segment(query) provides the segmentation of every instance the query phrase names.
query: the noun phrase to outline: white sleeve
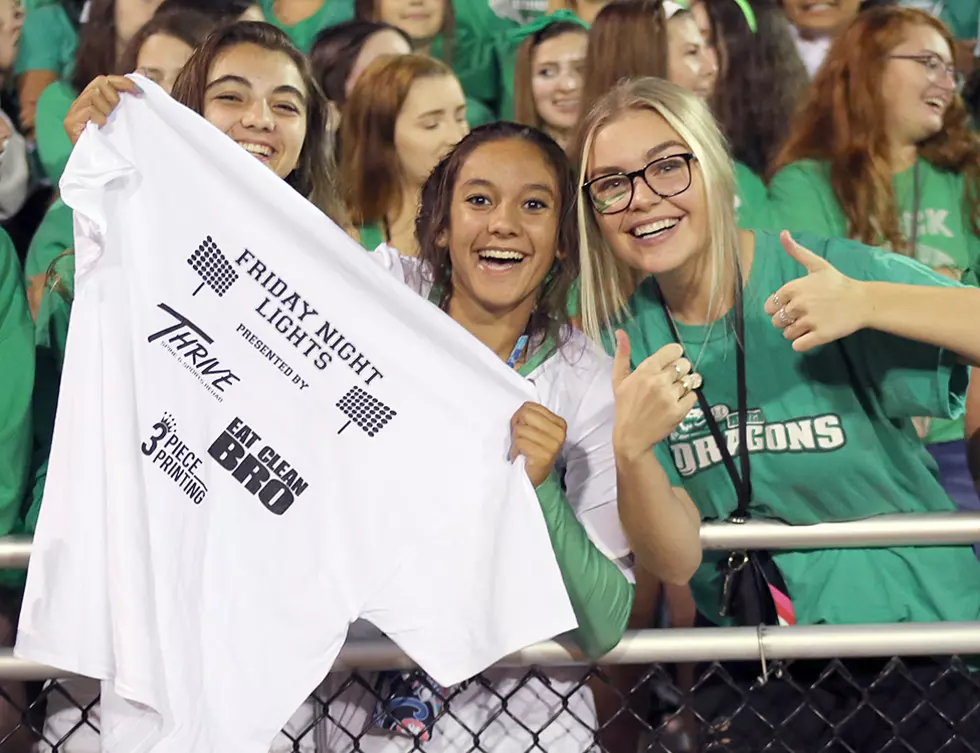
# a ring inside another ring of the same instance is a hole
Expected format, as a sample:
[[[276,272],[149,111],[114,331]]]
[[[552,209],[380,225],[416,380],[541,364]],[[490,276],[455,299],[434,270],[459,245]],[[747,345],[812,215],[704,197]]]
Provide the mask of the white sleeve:
[[[383,242],[373,251],[366,255],[379,266],[400,282],[407,285],[424,297],[428,296],[430,286],[422,279],[420,260],[416,257],[405,256],[400,254],[398,250]]]
[[[11,130],[11,134],[0,156],[0,222],[11,218],[19,212],[27,199],[29,184],[29,166],[28,168],[26,142],[6,114],[0,111],[0,115]]]
[[[567,425],[566,439],[562,454],[565,476],[566,497],[593,543],[632,580],[632,562],[630,547],[623,532],[618,514],[616,469],[612,438],[615,412],[612,385],[612,359],[600,352],[590,342],[584,345],[582,353],[569,364],[560,353],[556,358],[562,361],[566,390],[576,390],[563,417]]]

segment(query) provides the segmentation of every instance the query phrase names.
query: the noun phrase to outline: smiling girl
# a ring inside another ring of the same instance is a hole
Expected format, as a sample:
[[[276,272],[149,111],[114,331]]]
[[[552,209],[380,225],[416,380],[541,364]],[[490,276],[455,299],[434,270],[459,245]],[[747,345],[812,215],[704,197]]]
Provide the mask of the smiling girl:
[[[839,38],[813,83],[809,99],[792,123],[789,139],[774,163],[770,189],[773,213],[789,230],[852,238],[909,256],[954,279],[975,283],[980,254],[980,136],[970,130],[967,115],[956,88],[951,36],[942,23],[920,10],[884,7],[863,12]],[[940,477],[948,493],[962,506],[977,509],[980,505],[966,463],[963,421],[922,420],[919,428],[939,465]]]

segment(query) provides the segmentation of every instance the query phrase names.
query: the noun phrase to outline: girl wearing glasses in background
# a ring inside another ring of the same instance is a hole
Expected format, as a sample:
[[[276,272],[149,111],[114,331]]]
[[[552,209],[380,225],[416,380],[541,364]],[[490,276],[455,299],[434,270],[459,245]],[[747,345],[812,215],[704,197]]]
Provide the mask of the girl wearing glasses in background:
[[[814,82],[808,100],[791,126],[789,139],[775,161],[770,189],[774,216],[788,230],[851,238],[910,256],[948,277],[975,285],[980,256],[980,136],[970,130],[966,111],[956,89],[952,37],[942,23],[923,11],[885,6],[862,13],[838,39]],[[967,465],[963,420],[919,420],[918,430],[939,465],[940,478],[948,494],[962,507],[978,509],[980,505]],[[966,421],[980,420],[971,407]]]
[[[655,565],[660,554],[652,544],[652,515],[666,499],[692,499],[703,518],[728,518],[742,497],[751,516],[801,525],[899,512],[951,511],[954,506],[936,479],[912,427],[913,415],[953,416],[963,402],[968,365],[980,363],[975,321],[980,309],[980,290],[966,287],[910,259],[845,240],[737,230],[733,204],[735,181],[722,135],[703,102],[669,82],[648,78],[623,82],[599,100],[582,124],[580,233],[581,317],[585,333],[614,349],[615,445],[619,490],[644,488],[647,496],[620,497],[620,518],[639,565]],[[780,617],[803,625],[978,619],[980,565],[967,546],[777,552],[770,556],[790,598],[779,603]],[[699,713],[734,750],[764,750],[776,728],[784,745],[809,750],[827,746],[834,731],[811,716],[792,714],[797,699],[780,680],[757,687],[758,663],[743,672],[731,668],[740,691],[710,679],[696,696]],[[846,663],[857,684],[847,684],[838,674],[822,679],[816,704],[839,719],[869,700],[899,710],[898,721],[920,704],[904,680],[887,680],[872,688],[866,681],[876,661]],[[705,622],[723,625],[721,561],[730,553],[707,552],[690,584]],[[960,688],[944,687],[933,700],[963,739],[977,739],[977,720],[966,721],[969,677]],[[864,718],[835,732],[855,750],[880,750],[895,731],[890,723]],[[914,748],[936,751],[948,737],[949,723],[939,721],[942,731],[924,723],[904,738]],[[821,662],[794,662],[789,673],[806,687],[827,665]],[[912,675],[926,685],[938,678],[939,666],[913,660]],[[722,727],[711,722],[731,717]]]

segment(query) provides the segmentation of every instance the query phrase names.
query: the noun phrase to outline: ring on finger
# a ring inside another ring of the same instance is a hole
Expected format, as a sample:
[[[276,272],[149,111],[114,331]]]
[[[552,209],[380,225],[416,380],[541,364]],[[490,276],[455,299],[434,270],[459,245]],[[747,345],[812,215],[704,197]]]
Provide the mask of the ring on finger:
[[[682,379],[684,375],[683,371],[680,365],[676,362],[672,363],[672,367],[675,373],[675,377],[674,382],[678,381]]]
[[[772,303],[775,307],[780,307],[780,300],[778,294],[774,294],[771,299]]]
[[[778,310],[780,321],[784,326],[789,326],[795,323],[796,320],[787,314],[785,307],[785,305]]]
[[[684,389],[683,396],[685,396],[693,390],[695,390],[701,387],[703,381],[701,375],[695,372],[693,372],[682,377],[680,381],[683,388]]]

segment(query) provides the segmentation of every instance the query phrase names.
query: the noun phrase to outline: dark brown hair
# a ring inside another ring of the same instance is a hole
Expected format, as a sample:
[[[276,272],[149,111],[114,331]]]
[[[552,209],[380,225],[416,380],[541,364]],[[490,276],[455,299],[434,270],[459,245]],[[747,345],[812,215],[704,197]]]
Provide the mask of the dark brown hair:
[[[347,82],[364,45],[374,35],[383,31],[391,31],[403,37],[411,48],[411,39],[400,28],[379,22],[360,20],[352,20],[322,30],[317,36],[313,44],[309,55],[314,75],[327,98],[339,106],[343,105],[347,98]]]
[[[120,73],[130,73],[136,70],[140,50],[148,39],[157,34],[173,37],[183,42],[193,49],[197,47],[215,27],[215,22],[212,17],[194,10],[174,7],[158,12],[134,35],[121,55],[118,67]]]
[[[411,54],[401,56],[380,58],[369,65],[358,80],[346,104],[340,130],[340,180],[348,210],[355,226],[381,221],[387,212],[401,201],[398,167],[399,162],[394,143],[394,135],[397,118],[414,83],[419,79],[448,76],[453,76],[451,69],[442,62],[423,55]]]
[[[570,164],[562,148],[545,133],[533,127],[507,122],[497,122],[475,128],[460,141],[430,174],[422,189],[420,206],[416,221],[416,236],[419,244],[422,276],[439,294],[441,307],[446,311],[453,293],[451,256],[447,238],[450,234],[452,200],[459,173],[469,157],[482,145],[494,142],[518,140],[536,147],[555,175],[558,191],[558,227],[556,241],[558,254],[551,270],[543,282],[536,307],[528,324],[529,340],[536,348],[548,337],[560,346],[568,324],[568,298],[571,285],[578,275],[578,236],[576,214],[577,186]]]
[[[882,81],[890,52],[903,41],[907,28],[924,25],[936,30],[954,51],[955,43],[946,26],[929,14],[915,9],[885,6],[861,13],[835,40],[826,59],[814,79],[807,99],[792,124],[789,138],[771,167],[770,176],[791,163],[806,159],[830,162],[830,183],[842,211],[848,219],[848,237],[873,245],[889,244],[895,251],[910,251],[901,230],[893,182]],[[964,211],[974,234],[980,236],[980,135],[970,131],[968,114],[958,93],[946,111],[942,130],[919,144],[919,156],[941,169],[964,175]]]
[[[443,24],[439,32],[443,39],[443,60],[447,65],[451,65],[455,25],[455,13],[452,0],[443,0]],[[354,11],[356,19],[367,21],[381,22],[377,6],[379,0],[354,0]],[[474,0],[466,0],[470,2]]]
[[[787,137],[791,120],[809,85],[809,75],[797,51],[784,13],[775,0],[755,0],[752,6],[758,27],[754,33],[749,26],[743,11],[734,0],[702,0],[711,20],[721,64],[720,75],[711,104],[722,131],[730,142],[733,157],[758,175],[763,175]]]
[[[253,44],[263,49],[286,54],[294,64],[302,77],[307,96],[306,108],[307,114],[306,132],[297,167],[285,178],[286,182],[306,197],[339,225],[347,226],[346,217],[335,183],[335,172],[330,155],[327,130],[328,104],[313,76],[307,59],[278,28],[264,22],[238,22],[218,29],[211,33],[195,51],[176,80],[172,94],[175,99],[199,114],[203,114],[205,95],[210,71],[215,61],[224,50],[242,44]]]
[[[582,25],[571,21],[558,21],[544,27],[524,40],[518,49],[514,70],[513,109],[515,122],[541,128],[543,124],[535,103],[532,86],[534,50],[542,43],[566,34],[575,33],[582,34],[588,37],[590,31]]]
[[[76,91],[80,92],[98,76],[113,74],[117,69],[117,31],[115,17],[116,0],[92,0],[87,21],[80,27],[79,40],[75,61],[75,69],[71,82]]]
[[[662,0],[615,0],[604,7],[596,17],[589,34],[589,42],[585,65],[585,77],[581,113],[585,116],[597,100],[623,79],[641,77],[668,78],[668,53],[667,20]]]

